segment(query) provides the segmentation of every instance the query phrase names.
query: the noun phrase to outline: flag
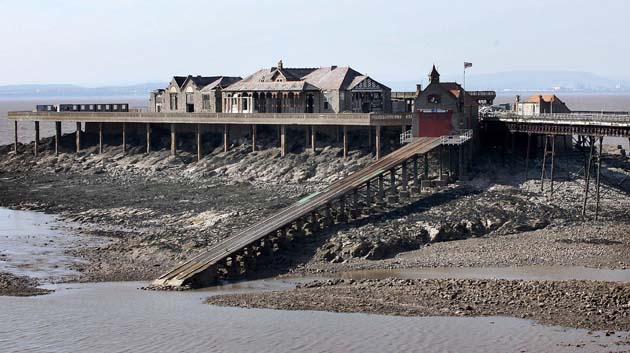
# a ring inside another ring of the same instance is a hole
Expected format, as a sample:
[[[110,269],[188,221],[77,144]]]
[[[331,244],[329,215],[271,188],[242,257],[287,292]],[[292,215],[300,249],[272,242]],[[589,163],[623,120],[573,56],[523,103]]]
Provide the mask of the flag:
[[[464,62],[464,69],[465,69],[469,68],[473,66],[473,64],[469,62]]]

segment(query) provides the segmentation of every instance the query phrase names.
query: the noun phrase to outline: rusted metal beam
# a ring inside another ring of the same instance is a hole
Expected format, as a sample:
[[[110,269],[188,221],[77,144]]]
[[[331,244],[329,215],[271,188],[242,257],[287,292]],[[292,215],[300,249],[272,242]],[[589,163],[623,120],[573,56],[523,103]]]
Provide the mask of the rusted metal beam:
[[[76,122],[76,130],[75,134],[76,144],[76,152],[79,153],[81,148],[81,124],[80,122]]]
[[[99,122],[98,127],[98,144],[99,154],[102,154],[103,152],[103,123],[101,122]]]

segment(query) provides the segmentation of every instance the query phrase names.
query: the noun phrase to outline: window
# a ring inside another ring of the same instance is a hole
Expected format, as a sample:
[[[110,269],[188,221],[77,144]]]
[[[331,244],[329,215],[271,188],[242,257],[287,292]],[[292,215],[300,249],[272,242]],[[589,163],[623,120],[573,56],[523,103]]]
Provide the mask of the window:
[[[437,94],[432,94],[427,97],[428,102],[433,104],[437,104],[441,103],[441,96]]]
[[[113,105],[113,109],[116,110],[118,109],[118,105]]]
[[[102,106],[100,104],[98,105],[97,106],[97,110],[100,110],[98,111],[102,110]]]
[[[47,108],[48,111],[51,111],[52,110],[52,106],[48,105]]]
[[[246,97],[241,99],[244,99],[242,100],[243,104],[243,111],[247,111],[248,109],[248,98]]]
[[[128,109],[127,108],[127,106],[128,105],[125,104],[121,105],[121,109],[124,110]]]
[[[76,111],[78,108],[78,106],[77,105],[73,105],[72,108],[72,110]]]
[[[85,105],[81,105],[81,110],[85,110]]]
[[[105,106],[105,110],[109,111],[110,109],[110,105],[108,104],[106,105]]]
[[[324,110],[328,110],[329,108],[329,104],[326,100],[326,102],[324,102]]]
[[[205,110],[209,110],[211,109],[210,100],[210,95],[206,94],[203,94],[202,97],[202,109]]]
[[[171,93],[170,96],[170,110],[177,110],[178,108],[178,104],[177,93]]]
[[[94,105],[90,104],[92,105],[89,105],[89,110],[92,111],[94,110]]]

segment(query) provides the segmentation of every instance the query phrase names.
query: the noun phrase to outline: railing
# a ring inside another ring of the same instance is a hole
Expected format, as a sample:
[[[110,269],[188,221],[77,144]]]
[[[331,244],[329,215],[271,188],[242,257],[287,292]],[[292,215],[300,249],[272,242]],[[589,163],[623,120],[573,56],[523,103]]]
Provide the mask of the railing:
[[[405,144],[411,142],[413,138],[412,134],[412,130],[408,130],[406,131],[400,135],[400,142],[401,144]]]
[[[526,122],[530,121],[543,122],[547,121],[548,122],[575,122],[596,124],[601,122],[616,123],[626,123],[630,124],[630,114],[616,113],[615,114],[605,113],[553,113],[534,115],[521,115],[514,112],[485,112],[487,113],[482,113],[481,118],[485,120],[507,120],[516,122],[521,121]]]
[[[468,141],[472,139],[473,135],[473,131],[469,129],[467,130],[462,130],[456,131],[448,135],[442,136],[440,138],[440,143],[443,145],[459,145]]]
[[[196,112],[192,113],[170,112],[145,112],[131,111],[129,112],[8,112],[8,118],[14,120],[88,121],[105,122],[109,121],[116,122],[122,121],[129,122],[147,122],[166,123],[170,122],[183,123],[189,122],[194,123],[232,123],[243,124],[247,123],[276,124],[327,124],[332,125],[336,123],[352,125],[354,122],[358,125],[410,125],[413,113],[397,113],[392,114],[386,113],[216,113]]]

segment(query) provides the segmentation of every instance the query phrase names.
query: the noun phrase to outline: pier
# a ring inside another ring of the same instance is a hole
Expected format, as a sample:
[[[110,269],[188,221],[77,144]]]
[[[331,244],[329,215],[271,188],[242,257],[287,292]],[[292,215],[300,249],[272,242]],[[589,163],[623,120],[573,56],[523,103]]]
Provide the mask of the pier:
[[[343,151],[344,158],[348,156],[348,133],[351,128],[369,128],[368,145],[372,146],[372,133],[374,133],[376,158],[381,158],[382,136],[382,129],[396,127],[403,133],[411,123],[413,113],[386,114],[374,113],[331,113],[327,114],[311,113],[181,113],[130,112],[8,112],[8,119],[14,122],[15,136],[15,150],[17,154],[18,137],[17,133],[18,123],[33,123],[35,128],[35,154],[38,149],[39,135],[39,125],[42,121],[56,124],[56,131],[54,143],[55,152],[59,153],[59,147],[62,122],[76,124],[76,152],[81,151],[81,124],[91,125],[98,134],[99,151],[102,151],[104,129],[109,125],[121,125],[119,133],[122,137],[123,152],[126,148],[127,124],[144,125],[146,130],[146,152],[150,153],[151,127],[157,125],[165,127],[170,131],[170,144],[171,154],[176,155],[177,129],[186,126],[195,130],[196,139],[198,161],[202,158],[201,141],[201,131],[203,126],[214,126],[222,130],[224,151],[228,150],[230,135],[230,126],[239,126],[251,129],[249,133],[254,150],[256,146],[256,130],[258,125],[274,126],[278,127],[281,152],[283,156],[287,153],[287,128],[301,126],[305,128],[306,140],[310,142],[311,149],[315,150],[317,127],[342,127]]]

